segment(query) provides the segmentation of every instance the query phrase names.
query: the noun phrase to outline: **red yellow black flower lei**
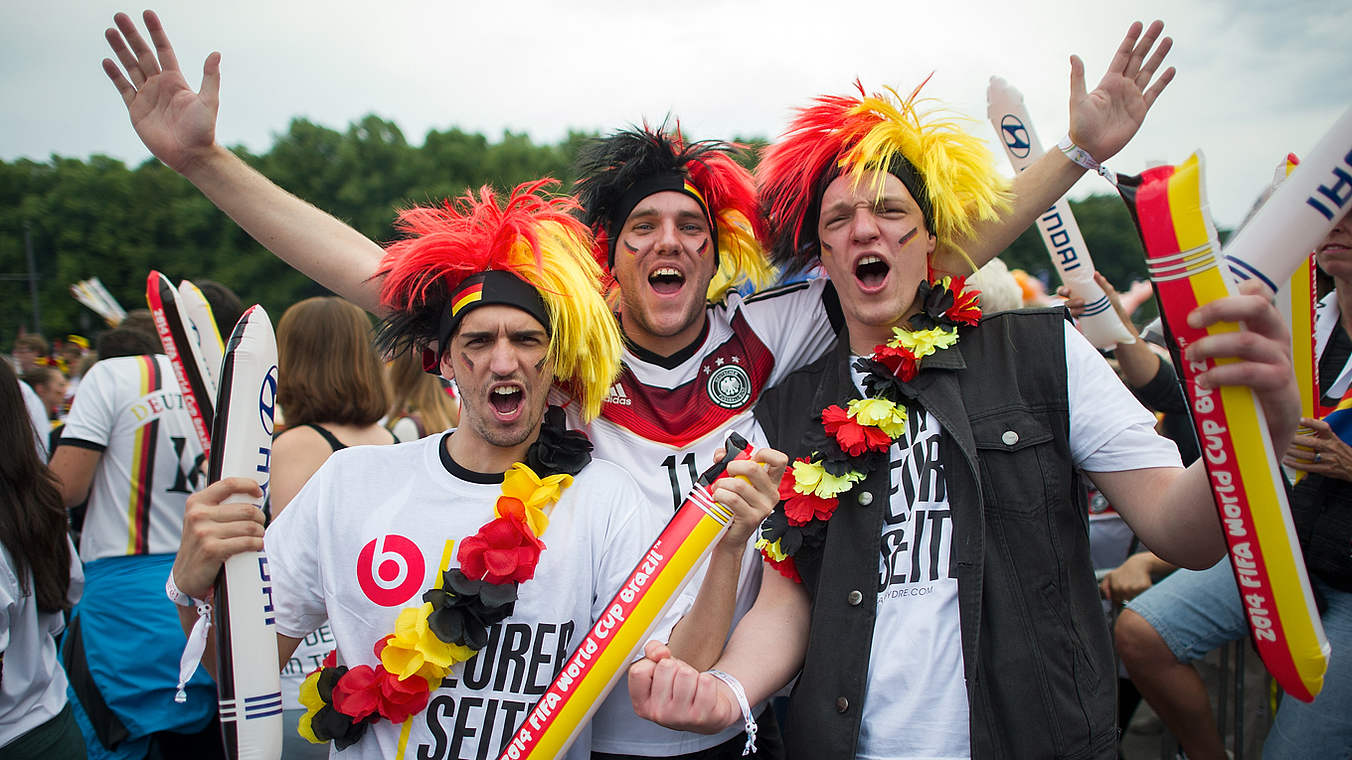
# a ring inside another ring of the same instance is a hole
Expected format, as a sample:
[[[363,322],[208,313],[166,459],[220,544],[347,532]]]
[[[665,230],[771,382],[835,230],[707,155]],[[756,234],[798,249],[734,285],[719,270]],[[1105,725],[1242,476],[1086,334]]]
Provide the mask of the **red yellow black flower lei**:
[[[300,699],[307,709],[298,726],[298,732],[313,744],[333,741],[340,751],[360,740],[368,726],[383,718],[398,725],[425,708],[430,695],[456,663],[469,659],[487,644],[489,627],[512,615],[519,585],[533,578],[544,544],[541,538],[548,525],[548,513],[578,472],[590,461],[591,442],[581,432],[565,430],[563,410],[553,406],[547,411],[539,438],[528,450],[525,462],[516,463],[505,473],[501,493],[494,506],[495,518],[460,543],[456,556],[460,567],[443,572],[440,582],[422,595],[423,605],[403,609],[396,619],[394,631],[374,644],[378,666],[360,665],[352,668],[336,665],[336,649],[302,682]]]
[[[886,466],[886,454],[893,443],[906,432],[907,414],[900,385],[915,378],[923,358],[957,343],[959,325],[976,325],[981,315],[976,292],[965,290],[965,277],[948,278],[920,283],[915,298],[921,309],[909,319],[908,330],[894,328],[892,339],[876,347],[869,358],[857,360],[855,367],[864,372],[865,398],[850,400],[845,408],[833,404],[820,412],[821,432],[810,437],[811,456],[799,458],[786,470],[779,486],[780,503],[762,525],[757,545],[765,559],[784,576],[801,583],[793,557],[805,546],[816,548],[824,542],[826,525],[838,505],[838,498],[880,465]]]

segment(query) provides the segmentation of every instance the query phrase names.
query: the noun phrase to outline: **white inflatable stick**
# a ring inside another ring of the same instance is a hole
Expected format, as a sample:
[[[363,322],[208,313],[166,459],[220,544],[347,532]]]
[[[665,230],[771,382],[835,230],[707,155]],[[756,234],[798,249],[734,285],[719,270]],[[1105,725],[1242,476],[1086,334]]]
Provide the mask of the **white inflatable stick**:
[[[1037,219],[1039,232],[1062,281],[1070,289],[1072,296],[1083,299],[1086,305],[1078,323],[1082,333],[1096,348],[1109,349],[1119,343],[1131,343],[1134,339],[1122,324],[1104,291],[1094,280],[1094,265],[1067,200],[1063,197]],[[1021,172],[1044,153],[1027,112],[1021,93],[1002,79],[992,76],[988,89],[988,116],[998,135],[1015,170]]]
[[[177,291],[169,279],[157,271],[151,270],[147,282],[146,298],[163,348],[172,366],[180,388],[185,406],[204,452],[210,452],[214,413],[213,396],[207,384],[207,374],[203,358],[191,331],[191,321],[185,311]]]
[[[191,324],[192,331],[196,339],[206,373],[205,379],[210,396],[214,399],[219,386],[219,374],[224,352],[224,345],[210,305],[201,290],[190,281],[182,280],[178,287],[180,298]]]
[[[276,760],[280,757],[282,738],[282,707],[274,615],[267,559],[263,552],[248,552],[229,557],[216,581],[213,627],[215,635],[220,719],[227,756],[233,760]],[[263,491],[263,499],[248,502],[261,509],[267,495],[277,382],[277,351],[272,325],[262,307],[253,306],[241,317],[230,338],[222,364],[212,449],[207,472],[211,483],[227,477],[252,477]]]

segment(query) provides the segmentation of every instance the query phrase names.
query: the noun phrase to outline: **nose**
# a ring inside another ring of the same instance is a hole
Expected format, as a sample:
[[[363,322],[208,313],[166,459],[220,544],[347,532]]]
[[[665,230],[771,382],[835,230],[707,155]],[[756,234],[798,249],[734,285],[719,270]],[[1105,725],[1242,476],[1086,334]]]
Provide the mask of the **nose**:
[[[850,224],[850,232],[852,240],[859,242],[870,242],[879,236],[879,231],[871,208],[862,205],[855,208]]]
[[[678,233],[677,224],[674,220],[667,219],[660,222],[654,246],[657,252],[675,252],[680,250],[681,244]]]
[[[517,354],[510,340],[505,337],[495,342],[489,361],[489,369],[494,376],[505,377],[513,375],[518,368],[518,359]]]

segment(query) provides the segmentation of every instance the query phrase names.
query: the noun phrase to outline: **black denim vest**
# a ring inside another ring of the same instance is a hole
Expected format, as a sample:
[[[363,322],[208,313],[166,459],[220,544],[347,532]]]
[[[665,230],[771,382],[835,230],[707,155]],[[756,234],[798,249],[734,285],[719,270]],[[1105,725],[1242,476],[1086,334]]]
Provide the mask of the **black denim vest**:
[[[1115,674],[1109,637],[1090,560],[1084,487],[1070,456],[1063,309],[1006,312],[984,319],[976,329],[964,329],[958,345],[929,357],[908,390],[943,427],[940,451],[954,526],[953,549],[959,586],[960,629],[969,702],[972,758],[1115,758]],[[880,468],[843,496],[829,524],[825,546],[817,555],[801,555],[797,564],[813,603],[806,662],[792,695],[784,733],[790,759],[852,758],[858,737],[876,610],[882,520],[889,489],[887,468]],[[772,445],[794,457],[809,454],[801,446],[813,412],[853,396],[847,334],[832,352],[791,376],[763,397],[755,411]],[[887,635],[904,642],[907,631],[887,631]]]

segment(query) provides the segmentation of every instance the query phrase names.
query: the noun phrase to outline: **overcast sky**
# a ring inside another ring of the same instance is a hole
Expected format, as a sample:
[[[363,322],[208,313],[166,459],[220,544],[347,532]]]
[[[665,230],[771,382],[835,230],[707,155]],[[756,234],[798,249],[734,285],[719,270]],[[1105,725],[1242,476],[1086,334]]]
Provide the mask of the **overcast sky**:
[[[393,120],[416,145],[430,128],[459,127],[497,139],[504,129],[527,133],[536,141],[555,142],[571,129],[600,130],[677,114],[687,133],[700,137],[777,136],[793,108],[817,94],[846,92],[856,76],[871,90],[888,83],[906,92],[933,70],[935,75],[925,92],[980,120],[972,127],[997,149],[993,130],[984,119],[988,77],[999,74],[1022,91],[1039,135],[1048,148],[1066,132],[1069,54],[1084,57],[1092,88],[1132,19],[1162,18],[1176,43],[1169,60],[1179,71],[1135,140],[1108,166],[1132,174],[1155,162],[1178,162],[1200,147],[1208,158],[1207,183],[1214,216],[1220,226],[1237,225],[1285,152],[1305,153],[1352,102],[1352,4],[1343,0],[1140,0],[1110,3],[1063,0],[853,2],[849,0],[730,2],[689,0],[681,5],[601,0],[482,2],[414,0],[233,0],[229,2],[166,0],[156,6],[194,87],[208,52],[223,52],[223,76],[218,141],[262,152],[295,116],[340,129],[367,112]],[[136,164],[147,157],[98,61],[109,54],[102,35],[118,5],[98,0],[41,0],[9,4],[0,22],[0,158],[111,155]],[[1075,196],[1112,189],[1092,174],[1076,185]]]

